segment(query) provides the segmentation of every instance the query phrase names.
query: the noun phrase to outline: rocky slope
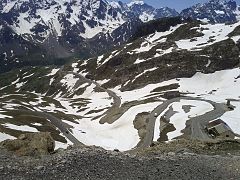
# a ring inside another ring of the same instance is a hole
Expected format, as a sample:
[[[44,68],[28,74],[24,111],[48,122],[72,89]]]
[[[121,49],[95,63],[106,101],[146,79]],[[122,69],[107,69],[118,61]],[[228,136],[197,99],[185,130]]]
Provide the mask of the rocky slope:
[[[186,77],[192,77],[196,72],[209,73],[219,70],[235,68],[239,63],[239,54],[238,33],[239,23],[231,25],[218,24],[214,25],[209,24],[205,24],[199,21],[191,21],[184,24],[179,18],[173,18],[165,20],[163,18],[162,20],[150,23],[142,27],[137,32],[136,37],[142,37],[126,45],[113,52],[94,59],[91,59],[77,66],[82,72],[86,72],[92,76],[96,80],[110,79],[103,86],[113,88],[116,86],[120,85],[122,90],[130,90],[136,88],[143,87],[148,84],[160,82],[175,78]],[[188,32],[187,34],[183,32]]]
[[[44,156],[40,159],[35,159],[24,157],[20,158],[12,155],[4,150],[0,148],[0,178],[5,179],[42,179],[47,177],[51,179],[174,179],[193,179],[202,180],[207,178],[216,179],[237,179],[240,177],[239,168],[239,156],[228,155],[226,156],[218,156],[200,155],[193,153],[176,153],[172,152],[167,154],[156,154],[149,156],[138,156],[125,153],[110,152],[94,147],[88,148],[75,148],[55,154],[51,156]]]
[[[34,156],[47,155],[53,152],[55,147],[55,143],[49,132],[41,132],[39,133],[30,133],[22,134],[17,138],[19,139],[11,140],[7,140],[0,142],[0,146],[8,150],[9,151],[13,152],[18,156]]]

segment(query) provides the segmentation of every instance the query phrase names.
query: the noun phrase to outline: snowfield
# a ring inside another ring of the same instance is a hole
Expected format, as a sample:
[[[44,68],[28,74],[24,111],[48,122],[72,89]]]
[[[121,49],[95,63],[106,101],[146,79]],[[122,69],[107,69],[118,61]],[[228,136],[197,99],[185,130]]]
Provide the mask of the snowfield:
[[[2,125],[9,129],[13,129],[27,132],[38,132],[38,130],[34,128],[27,126],[23,125],[19,126],[11,124],[6,124]]]
[[[97,145],[109,150],[118,149],[122,151],[128,150],[134,148],[138,143],[140,141],[137,130],[133,127],[133,121],[138,113],[146,112],[150,112],[160,104],[156,102],[154,103],[149,103],[135,106],[131,108],[125,113],[115,122],[112,124],[100,124],[98,120],[92,120],[85,118],[78,120],[79,124],[69,123],[69,121],[64,121],[64,122],[73,126],[73,133],[75,137],[77,137],[82,142],[87,145]]]
[[[240,89],[240,78],[237,77],[240,75],[240,69],[238,68],[234,68],[236,69],[218,71],[214,73],[210,74],[197,73],[191,78],[184,78],[179,81],[180,86],[179,90],[182,92],[194,93],[190,96],[198,96],[217,102],[226,102],[227,99],[239,99],[240,94],[239,94],[238,90]]]
[[[14,137],[4,133],[0,133],[0,141],[3,141],[9,139],[17,139]]]
[[[234,111],[230,111],[225,113],[221,118],[223,121],[227,123],[232,130],[236,133],[240,135],[240,122],[239,118],[240,114],[240,101],[236,102],[234,102],[234,101],[230,103],[237,108],[234,109]]]
[[[176,41],[177,46],[181,49],[194,50],[199,50],[203,47],[214,44],[214,43],[222,41],[228,39],[228,34],[232,32],[236,27],[240,25],[240,23],[239,22],[232,25],[220,24],[216,24],[212,25],[210,24],[204,25],[200,25],[200,26],[197,30],[197,31],[202,33],[205,35],[198,37],[197,36],[193,42],[191,39],[189,39]],[[236,41],[237,36],[236,38],[232,38]],[[205,29],[201,31],[200,29]]]

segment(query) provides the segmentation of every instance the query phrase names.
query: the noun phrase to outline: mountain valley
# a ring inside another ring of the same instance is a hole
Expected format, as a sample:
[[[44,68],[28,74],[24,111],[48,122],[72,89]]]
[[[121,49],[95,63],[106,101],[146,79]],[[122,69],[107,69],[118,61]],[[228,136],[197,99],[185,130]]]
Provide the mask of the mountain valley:
[[[147,137],[151,137],[156,142],[160,137],[160,117],[170,115],[169,122],[175,128],[166,134],[168,140],[183,136],[188,137],[192,135],[185,126],[195,117],[211,111],[216,108],[214,103],[221,105],[222,113],[216,114],[212,120],[219,118],[224,119],[236,133],[240,133],[237,127],[237,122],[239,103],[239,94],[233,89],[238,89],[240,72],[239,67],[239,54],[238,33],[239,23],[227,25],[223,24],[207,24],[200,21],[192,21],[186,22],[176,21],[177,18],[171,18],[166,21],[170,24],[180,22],[174,26],[169,26],[169,31],[157,32],[144,36],[118,48],[114,51],[95,58],[74,61],[63,66],[29,67],[17,69],[1,75],[0,79],[1,87],[0,91],[1,95],[1,130],[5,138],[15,138],[23,132],[51,131],[59,147],[65,147],[73,142],[66,138],[65,131],[69,131],[72,135],[82,143],[88,145],[97,145],[109,149],[129,150],[136,147],[141,147]],[[177,98],[166,107],[164,112],[159,112],[157,117],[151,117],[156,107],[173,98]],[[51,121],[46,113],[57,118],[62,125],[53,126]],[[228,111],[225,102],[230,98],[235,107],[233,111]],[[190,110],[187,114],[181,107],[189,106]],[[164,19],[157,22],[161,24]],[[149,130],[152,135],[147,135]],[[147,122],[151,118],[151,123]],[[184,34],[187,31],[191,33]]]

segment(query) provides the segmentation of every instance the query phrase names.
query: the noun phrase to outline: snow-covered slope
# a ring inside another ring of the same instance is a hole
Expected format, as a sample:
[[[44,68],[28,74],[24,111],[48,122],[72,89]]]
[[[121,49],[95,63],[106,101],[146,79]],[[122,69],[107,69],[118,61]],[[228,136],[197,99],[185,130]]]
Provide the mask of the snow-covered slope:
[[[95,58],[84,60],[77,60],[70,64],[60,67],[31,67],[19,69],[0,75],[0,125],[1,139],[16,137],[24,131],[51,131],[53,136],[57,143],[57,147],[66,147],[71,142],[58,127],[53,126],[50,117],[40,116],[35,112],[47,113],[59,119],[67,130],[81,142],[87,145],[97,145],[109,149],[115,149],[126,150],[145,145],[145,137],[149,137],[150,132],[146,130],[156,112],[155,108],[162,105],[164,111],[159,112],[155,125],[151,128],[154,134],[154,140],[158,139],[167,141],[175,138],[192,136],[187,125],[191,119],[214,111],[217,118],[224,120],[239,135],[239,97],[238,93],[240,72],[239,65],[239,29],[240,23],[230,25],[218,24],[205,24],[199,21],[186,22],[164,27],[168,30],[160,30],[145,36],[137,39],[113,51]],[[231,99],[235,108],[231,111],[224,105],[227,99]],[[161,117],[165,117],[169,122],[160,121]],[[179,96],[186,96],[185,99]]]

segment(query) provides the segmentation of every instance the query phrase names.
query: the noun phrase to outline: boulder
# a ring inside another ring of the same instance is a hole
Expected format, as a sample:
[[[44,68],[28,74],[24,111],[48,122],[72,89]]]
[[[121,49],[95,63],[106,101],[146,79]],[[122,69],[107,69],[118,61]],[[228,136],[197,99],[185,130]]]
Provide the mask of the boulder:
[[[17,139],[13,140],[6,140],[0,143],[0,145],[10,151],[13,151],[16,155],[23,156],[36,156],[45,155],[49,154],[54,151],[55,146],[55,142],[51,136],[49,132],[41,132],[37,133],[31,133],[21,134]]]

